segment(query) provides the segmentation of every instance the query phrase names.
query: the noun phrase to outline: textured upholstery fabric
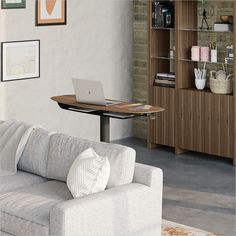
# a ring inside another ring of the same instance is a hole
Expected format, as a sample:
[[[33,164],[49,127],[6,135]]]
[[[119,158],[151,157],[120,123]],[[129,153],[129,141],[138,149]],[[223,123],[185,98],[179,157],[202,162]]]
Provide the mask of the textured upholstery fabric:
[[[97,236],[99,235],[122,236],[126,235],[133,236],[160,236],[161,224],[162,202],[162,187],[163,175],[160,169],[136,163],[134,176],[133,174],[134,170],[135,151],[129,148],[117,145],[102,143],[98,143],[74,138],[59,134],[50,137],[48,161],[45,172],[45,165],[37,162],[39,160],[30,159],[31,155],[31,151],[36,150],[28,143],[29,152],[25,151],[24,161],[20,165],[31,169],[30,171],[34,173],[46,174],[47,177],[65,181],[71,165],[77,156],[87,148],[92,147],[101,156],[107,156],[111,165],[111,170],[112,174],[109,179],[108,187],[123,185],[93,194],[88,195],[78,199],[73,199],[65,183],[57,181],[50,181],[36,175],[20,171],[14,176],[9,176],[0,179],[0,236],[9,236],[13,235],[22,236]],[[40,150],[41,146],[44,142],[39,138],[42,142],[37,149]],[[37,139],[37,134],[30,142]],[[131,182],[133,177],[133,183],[124,185],[123,184]],[[36,146],[39,141],[35,141]],[[41,158],[40,155],[36,158]],[[37,154],[41,153],[36,151]]]
[[[18,164],[18,169],[33,173],[41,176],[46,177],[47,162],[48,156],[49,143],[50,137],[48,132],[40,128],[33,130],[30,136],[22,155]]]
[[[70,191],[74,198],[82,197],[82,196],[97,192],[104,191],[106,187],[109,178],[110,172],[110,165],[107,157],[104,157],[97,155],[93,148],[87,149],[78,156],[73,163],[69,171],[67,178],[67,185]]]
[[[32,131],[36,126],[29,125],[23,122],[12,119],[4,122],[0,124],[0,176],[2,176],[13,175],[17,173],[17,164],[21,156],[30,135]]]
[[[7,232],[0,231],[0,236],[14,236],[14,235],[6,233]]]
[[[53,179],[59,180],[65,182],[70,168],[73,162],[78,155],[85,150],[90,147],[94,148],[95,152],[99,155],[108,157],[110,164],[111,169],[108,183],[107,188],[109,188],[132,182],[134,170],[136,153],[132,148],[126,147],[119,145],[104,143],[96,142],[75,138],[61,134],[53,134],[50,140],[48,162],[47,177]]]
[[[153,188],[154,189],[158,190],[162,190],[162,183],[161,186],[160,187],[160,182],[161,184],[163,180],[163,173],[161,169],[152,166],[136,163],[135,165],[135,169],[133,182],[143,184]]]
[[[69,201],[58,204],[53,209],[50,214],[50,228],[52,236],[95,236],[99,235],[120,236],[161,236],[161,207],[160,203],[162,196],[158,196],[153,189],[145,185],[133,183],[109,189],[105,191]]]
[[[36,175],[21,171],[18,171],[17,174],[9,176],[1,176],[0,179],[0,193],[26,187],[31,186],[31,185],[41,183],[46,181],[48,180],[44,178]]]
[[[14,235],[21,236],[44,236],[49,235],[49,213],[51,208],[58,203],[71,199],[72,197],[65,183],[60,182],[56,181],[50,181],[43,183],[26,188],[0,194],[0,217],[1,221],[0,226],[0,230]]]

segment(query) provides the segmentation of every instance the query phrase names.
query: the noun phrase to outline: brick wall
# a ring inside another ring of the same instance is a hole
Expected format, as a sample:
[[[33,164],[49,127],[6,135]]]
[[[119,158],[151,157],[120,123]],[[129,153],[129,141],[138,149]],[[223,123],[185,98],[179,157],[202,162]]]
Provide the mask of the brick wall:
[[[138,102],[147,103],[147,93],[148,95],[147,86],[147,79],[148,75],[147,62],[148,54],[147,56],[148,48],[148,44],[147,21],[147,5],[146,1],[134,0],[133,2],[134,8],[134,12],[133,33],[134,37],[133,50],[133,101]],[[135,137],[146,138],[147,136],[147,122],[146,118],[136,118],[133,122],[133,134]]]

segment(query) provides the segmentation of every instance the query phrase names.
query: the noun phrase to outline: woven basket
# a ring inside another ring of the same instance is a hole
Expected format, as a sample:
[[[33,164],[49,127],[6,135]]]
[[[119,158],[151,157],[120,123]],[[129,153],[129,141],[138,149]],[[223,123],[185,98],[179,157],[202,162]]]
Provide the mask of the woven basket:
[[[231,79],[216,79],[210,78],[210,88],[212,93],[221,94],[231,94],[233,91],[233,80]]]

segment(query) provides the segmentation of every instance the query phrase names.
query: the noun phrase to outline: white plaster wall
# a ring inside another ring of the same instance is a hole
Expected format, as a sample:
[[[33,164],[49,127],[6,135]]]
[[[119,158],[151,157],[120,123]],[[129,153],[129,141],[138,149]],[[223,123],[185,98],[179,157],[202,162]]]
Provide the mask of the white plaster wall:
[[[0,41],[6,41],[36,39],[41,39],[41,78],[39,79],[17,81],[4,83],[0,83],[0,119],[15,118],[36,124],[40,124],[50,130],[61,132],[76,136],[94,140],[99,140],[99,117],[93,116],[61,110],[54,102],[50,100],[50,96],[73,93],[71,78],[76,77],[101,80],[103,83],[106,97],[110,98],[126,100],[131,100],[132,96],[131,92],[132,44],[132,1],[98,0],[67,0],[68,11],[67,12],[67,26],[51,26],[35,27],[35,0],[27,0],[27,9],[9,10],[0,10]],[[111,139],[117,139],[131,135],[131,122],[111,120]]]

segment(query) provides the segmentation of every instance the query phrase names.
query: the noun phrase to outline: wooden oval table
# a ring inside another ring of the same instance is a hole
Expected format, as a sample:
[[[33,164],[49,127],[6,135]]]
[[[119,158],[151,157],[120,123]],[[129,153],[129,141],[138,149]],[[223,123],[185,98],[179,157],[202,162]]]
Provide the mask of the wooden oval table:
[[[55,96],[51,98],[53,101],[57,102],[60,108],[71,111],[84,113],[92,115],[96,115],[100,116],[100,141],[105,142],[110,142],[110,118],[121,119],[128,119],[141,116],[154,117],[155,113],[163,112],[164,108],[156,106],[145,105],[138,103],[133,103],[121,101],[117,101],[116,100],[117,104],[107,106],[90,104],[82,103],[77,102],[75,95],[64,95],[60,96]],[[115,100],[110,100],[113,101]]]

